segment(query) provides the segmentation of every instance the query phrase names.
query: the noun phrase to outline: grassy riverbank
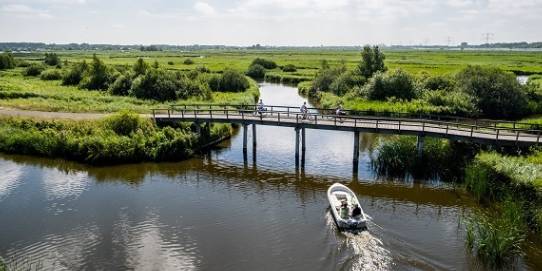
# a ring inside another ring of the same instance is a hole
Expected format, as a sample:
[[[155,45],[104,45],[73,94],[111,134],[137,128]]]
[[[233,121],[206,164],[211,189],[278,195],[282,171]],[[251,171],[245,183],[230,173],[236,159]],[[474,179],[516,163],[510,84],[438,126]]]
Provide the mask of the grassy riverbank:
[[[149,113],[151,108],[165,108],[173,104],[212,103],[223,104],[227,103],[244,104],[253,104],[259,95],[259,91],[257,83],[253,80],[249,80],[251,86],[243,92],[211,92],[211,97],[208,99],[194,97],[186,99],[162,102],[148,99],[141,99],[129,96],[121,96],[111,95],[108,91],[90,90],[85,90],[75,86],[63,86],[60,80],[44,81],[37,77],[26,77],[21,74],[22,69],[0,71],[0,106],[31,110],[73,112],[116,112],[122,110],[127,109],[140,113]]]
[[[0,118],[0,151],[7,153],[35,155],[49,157],[57,157],[92,164],[111,164],[150,161],[182,160],[190,156],[203,145],[221,138],[229,137],[232,131],[230,125],[213,125],[208,129],[202,128],[209,133],[203,133],[201,137],[191,131],[189,124],[183,124],[178,127],[160,127],[148,119],[144,119],[133,113],[122,112],[101,120],[89,121],[57,121],[15,118]]]

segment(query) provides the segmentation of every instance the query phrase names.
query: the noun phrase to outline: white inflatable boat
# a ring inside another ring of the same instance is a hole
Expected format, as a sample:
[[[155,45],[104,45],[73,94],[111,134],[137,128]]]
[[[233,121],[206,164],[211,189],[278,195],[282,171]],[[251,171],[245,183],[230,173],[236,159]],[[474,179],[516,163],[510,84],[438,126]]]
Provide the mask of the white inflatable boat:
[[[335,183],[328,189],[327,194],[331,209],[332,214],[339,229],[354,230],[364,230],[367,226],[367,219],[363,210],[359,204],[359,202],[354,192],[353,192],[347,187],[339,183]],[[356,206],[359,206],[358,214],[353,215],[353,211]]]

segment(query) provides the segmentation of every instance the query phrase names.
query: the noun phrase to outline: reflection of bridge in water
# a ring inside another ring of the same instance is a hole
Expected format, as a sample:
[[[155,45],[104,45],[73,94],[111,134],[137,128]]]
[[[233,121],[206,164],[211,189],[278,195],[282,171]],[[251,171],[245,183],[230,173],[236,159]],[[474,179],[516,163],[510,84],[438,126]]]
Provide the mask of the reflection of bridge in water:
[[[540,143],[541,129],[534,129],[528,124],[504,121],[486,120],[430,115],[417,115],[397,113],[385,113],[377,114],[369,112],[351,111],[345,110],[343,115],[334,114],[333,110],[310,108],[304,115],[298,107],[278,106],[266,106],[264,111],[258,111],[256,105],[183,105],[181,106],[173,106],[167,109],[153,109],[152,116],[155,121],[160,122],[180,122],[178,121],[231,123],[240,124],[243,128],[243,152],[246,156],[248,145],[248,125],[252,125],[253,150],[257,149],[256,125],[291,127],[296,130],[295,143],[295,149],[296,165],[298,165],[301,151],[301,165],[303,166],[306,147],[305,140],[305,129],[311,129],[349,131],[354,133],[353,164],[356,172],[359,159],[359,136],[361,132],[408,135],[418,136],[417,144],[418,154],[421,155],[425,136],[467,141],[502,146],[530,146]]]

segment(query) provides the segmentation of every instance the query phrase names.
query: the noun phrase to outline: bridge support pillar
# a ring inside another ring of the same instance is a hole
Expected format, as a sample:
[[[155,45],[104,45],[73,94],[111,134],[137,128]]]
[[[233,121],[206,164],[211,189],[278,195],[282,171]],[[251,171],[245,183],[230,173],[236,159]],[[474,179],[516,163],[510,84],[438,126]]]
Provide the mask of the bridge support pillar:
[[[424,139],[425,137],[422,135],[418,135],[416,144],[417,154],[418,158],[422,158],[423,157]]]
[[[257,143],[257,139],[256,134],[257,136],[256,129],[256,124],[252,124],[252,138],[253,148],[255,151]]]
[[[296,165],[298,165],[299,161],[299,152],[300,134],[300,128],[297,128],[296,126],[295,131],[296,135],[295,140],[295,153]]]
[[[301,128],[301,149],[302,153],[304,153],[306,149],[306,135],[305,128]]]
[[[248,139],[247,141],[248,133],[248,126],[247,124],[243,124],[243,152],[245,156],[247,153],[247,143]]]
[[[353,158],[353,162],[354,170],[356,173],[358,169],[359,159],[359,149],[360,133],[359,131],[355,131],[354,134],[354,143]]]

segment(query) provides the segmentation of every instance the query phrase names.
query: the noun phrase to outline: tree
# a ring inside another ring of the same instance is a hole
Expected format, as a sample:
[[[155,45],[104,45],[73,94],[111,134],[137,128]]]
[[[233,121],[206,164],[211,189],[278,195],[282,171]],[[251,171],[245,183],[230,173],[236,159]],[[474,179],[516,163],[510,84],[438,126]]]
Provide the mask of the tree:
[[[113,83],[109,88],[109,92],[113,95],[125,96],[129,94],[129,91],[132,85],[132,81],[130,76],[123,75],[119,75]]]
[[[372,77],[364,87],[363,91],[370,100],[385,100],[388,98],[394,97],[400,99],[410,100],[416,97],[416,86],[411,75],[399,69],[398,69],[390,74],[385,74],[379,71]]]
[[[79,85],[82,80],[84,76],[88,69],[88,65],[85,60],[83,62],[75,64],[64,76],[62,79],[62,85]]]
[[[13,57],[11,53],[7,52],[0,54],[0,70],[5,69],[13,69],[15,66],[15,62]]]
[[[45,53],[44,63],[50,66],[54,66],[61,65],[61,63],[60,59],[56,53]]]
[[[144,75],[149,67],[147,63],[141,58],[138,58],[136,62],[133,67],[134,75],[135,76]]]
[[[176,94],[176,90],[180,88],[179,84],[175,77],[171,74],[159,69],[150,69],[143,75],[138,76],[133,82],[130,90],[130,94],[138,98],[143,99],[152,99],[160,101],[174,100],[177,98]]]
[[[265,77],[266,71],[266,70],[262,65],[258,64],[254,64],[252,65],[251,65],[246,73],[246,75],[255,79],[262,79]]]
[[[358,66],[358,70],[361,75],[367,78],[369,78],[375,73],[379,71],[384,72],[387,70],[384,62],[385,56],[380,50],[378,46],[371,47],[369,46],[364,46],[361,55],[362,55],[362,59]]]
[[[92,62],[85,78],[80,82],[81,87],[92,90],[103,90],[107,89],[110,77],[107,66],[94,54],[93,57]]]
[[[456,75],[457,84],[460,90],[474,97],[477,107],[485,116],[502,118],[519,117],[528,113],[528,100],[526,92],[518,82],[514,74],[503,71],[497,68],[476,66],[468,66]]]

